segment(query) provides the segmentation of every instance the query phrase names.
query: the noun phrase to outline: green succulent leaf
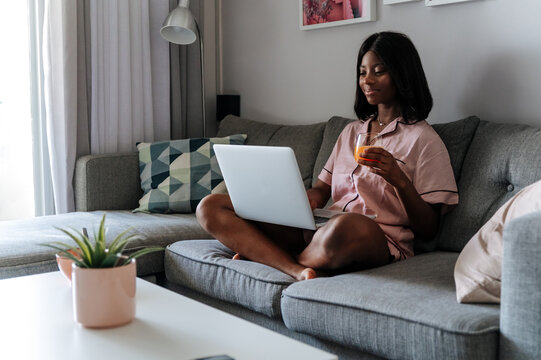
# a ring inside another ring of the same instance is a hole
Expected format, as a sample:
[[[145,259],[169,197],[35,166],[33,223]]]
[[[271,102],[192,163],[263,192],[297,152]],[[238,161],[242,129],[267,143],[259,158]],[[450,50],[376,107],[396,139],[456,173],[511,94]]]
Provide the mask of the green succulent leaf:
[[[113,252],[114,253],[122,253],[129,241],[137,237],[139,237],[135,234],[128,234],[131,230],[133,228],[128,228],[128,229],[119,234],[111,243],[109,246],[109,251]]]
[[[118,256],[116,255],[110,254],[112,255],[107,255],[103,260],[100,267],[105,268],[113,267],[118,266],[117,264],[118,260]]]
[[[90,259],[91,253],[92,244],[90,242],[87,237],[86,239],[80,236],[78,237],[72,233],[67,230],[58,228],[57,229],[63,232],[71,238],[77,245],[77,247],[70,247],[73,248],[79,248],[81,252],[81,257],[84,262],[88,265],[90,265],[86,267],[93,267],[91,266],[91,262],[92,261],[88,262],[88,259]],[[78,234],[81,235],[76,230],[72,230],[74,231]]]

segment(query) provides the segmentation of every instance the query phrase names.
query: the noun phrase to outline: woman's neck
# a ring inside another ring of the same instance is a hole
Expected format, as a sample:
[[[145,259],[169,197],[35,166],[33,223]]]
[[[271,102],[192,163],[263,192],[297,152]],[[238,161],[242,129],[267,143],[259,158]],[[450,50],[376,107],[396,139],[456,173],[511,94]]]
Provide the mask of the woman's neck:
[[[397,105],[391,106],[385,106],[381,104],[378,107],[378,111],[376,119],[379,125],[381,126],[385,126],[391,122],[395,119],[400,116],[401,112],[400,113],[400,109]]]

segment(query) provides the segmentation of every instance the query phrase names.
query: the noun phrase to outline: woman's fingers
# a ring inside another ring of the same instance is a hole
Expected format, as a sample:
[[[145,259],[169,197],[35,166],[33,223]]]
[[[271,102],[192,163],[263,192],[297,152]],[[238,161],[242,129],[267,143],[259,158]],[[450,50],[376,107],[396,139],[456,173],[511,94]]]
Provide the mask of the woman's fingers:
[[[375,166],[379,167],[380,163],[385,163],[388,159],[392,157],[388,152],[383,149],[379,148],[369,148],[363,152],[360,156],[359,164],[368,166],[372,167]]]
[[[381,176],[387,180],[388,175],[392,172],[394,167],[396,166],[396,162],[392,155],[384,149],[380,148],[370,148],[361,154],[361,158],[358,163],[367,167],[368,167],[371,172]]]
[[[367,147],[361,155],[362,156],[366,154],[368,156],[370,155],[377,156],[377,155],[385,157],[391,157],[391,154],[383,148],[379,147]]]

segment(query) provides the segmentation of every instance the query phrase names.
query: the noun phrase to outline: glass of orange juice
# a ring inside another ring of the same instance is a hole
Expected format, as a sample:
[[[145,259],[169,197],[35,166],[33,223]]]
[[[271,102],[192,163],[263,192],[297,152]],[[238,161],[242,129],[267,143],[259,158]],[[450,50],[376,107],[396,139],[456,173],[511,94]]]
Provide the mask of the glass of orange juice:
[[[362,154],[366,148],[372,147],[376,147],[383,148],[383,143],[381,137],[379,133],[373,132],[367,132],[363,133],[357,134],[354,151],[354,155],[355,163],[362,159],[368,161],[379,161],[377,160],[369,159],[361,157],[361,153]]]

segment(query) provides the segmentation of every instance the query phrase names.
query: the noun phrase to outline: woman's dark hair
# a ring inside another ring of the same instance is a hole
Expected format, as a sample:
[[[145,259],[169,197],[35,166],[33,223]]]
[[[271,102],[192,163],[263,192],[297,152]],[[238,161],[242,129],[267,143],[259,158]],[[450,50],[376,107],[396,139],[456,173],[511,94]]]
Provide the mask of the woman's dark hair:
[[[419,55],[414,45],[406,35],[394,32],[381,32],[374,34],[367,38],[361,46],[358,54],[356,72],[356,90],[354,110],[359,119],[365,119],[377,113],[377,106],[369,104],[359,84],[361,62],[365,54],[369,51],[374,52],[383,62],[397,89],[397,94],[402,116],[406,122],[425,120],[432,108],[433,101]]]

